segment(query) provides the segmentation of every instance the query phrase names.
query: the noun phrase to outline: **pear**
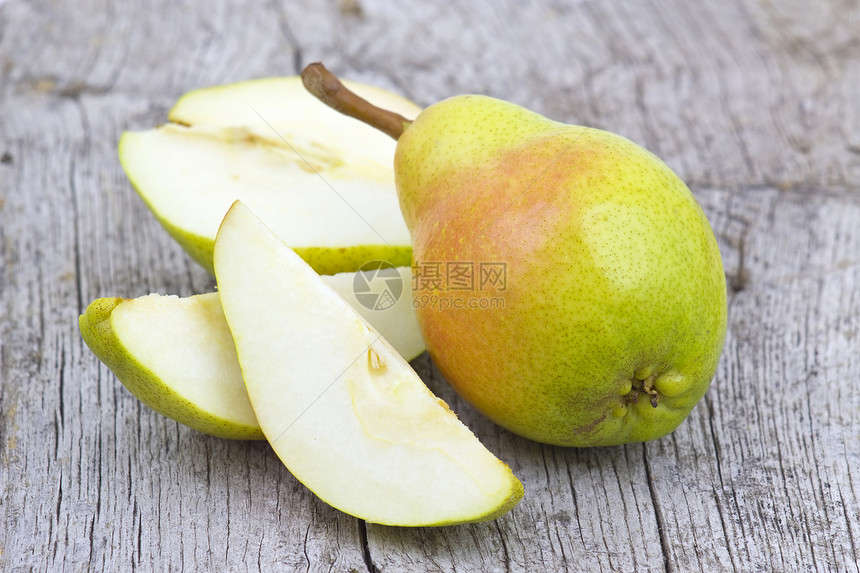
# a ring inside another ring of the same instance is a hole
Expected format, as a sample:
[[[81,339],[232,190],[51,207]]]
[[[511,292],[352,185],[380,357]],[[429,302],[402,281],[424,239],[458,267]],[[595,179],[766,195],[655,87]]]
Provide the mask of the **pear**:
[[[505,464],[492,455],[443,402],[431,393],[406,361],[299,257],[239,201],[228,212],[217,235],[214,254],[215,273],[223,308],[235,343],[248,394],[264,434],[286,467],[322,500],[340,510],[370,522],[404,526],[441,525],[489,520],[508,512],[521,499],[524,488]]]
[[[184,95],[169,113],[170,122],[153,130],[124,132],[119,144],[119,159],[134,188],[165,229],[199,263],[211,272],[214,240],[219,224],[236,198],[253,207],[275,231],[321,274],[355,271],[366,261],[384,260],[395,266],[411,264],[409,234],[400,215],[391,166],[395,145],[391,140],[365,124],[336,113],[309,95],[297,77],[261,79],[197,90]],[[371,100],[413,116],[420,111],[414,104],[385,90],[361,84],[349,85]]]
[[[414,300],[428,351],[444,376],[463,397],[497,423],[526,438],[562,446],[605,446],[656,439],[672,431],[684,420],[709,387],[723,347],[727,319],[725,278],[717,242],[702,210],[685,184],[658,157],[623,137],[597,129],[560,123],[508,102],[477,95],[456,96],[428,107],[413,121],[344,95],[347,90],[320,65],[309,66],[302,75],[309,90],[333,107],[374,125],[398,139],[394,165],[399,202],[413,242]]]
[[[83,339],[100,360],[106,364],[133,395],[157,412],[204,433],[231,439],[265,439],[246,392],[229,327],[225,319],[217,292],[183,298],[153,294],[134,299],[100,298],[91,303],[78,321]],[[402,295],[393,303],[385,306],[364,304],[356,296],[356,283],[365,284],[361,273],[342,273],[320,278],[348,302],[408,360],[422,353],[424,348],[409,296]],[[391,277],[384,280],[409,285],[410,267],[392,269]]]

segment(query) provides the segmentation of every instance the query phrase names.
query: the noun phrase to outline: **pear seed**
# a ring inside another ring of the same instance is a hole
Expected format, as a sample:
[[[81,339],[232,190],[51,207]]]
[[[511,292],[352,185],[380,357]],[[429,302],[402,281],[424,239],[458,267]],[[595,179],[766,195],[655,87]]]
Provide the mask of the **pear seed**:
[[[382,361],[378,354],[370,347],[368,350],[368,362],[369,368],[373,371],[380,371],[385,369],[385,365]]]

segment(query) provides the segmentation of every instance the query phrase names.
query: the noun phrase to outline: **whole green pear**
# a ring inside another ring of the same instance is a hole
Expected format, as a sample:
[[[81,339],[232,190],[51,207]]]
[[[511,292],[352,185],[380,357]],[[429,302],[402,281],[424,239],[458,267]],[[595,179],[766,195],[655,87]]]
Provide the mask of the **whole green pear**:
[[[428,107],[412,122],[404,121],[395,154],[395,176],[401,208],[413,242],[413,300],[428,351],[443,375],[466,400],[503,427],[532,440],[564,446],[597,446],[651,440],[675,430],[705,393],[717,367],[726,332],[726,285],[718,246],[705,216],[687,186],[656,156],[621,136],[596,129],[556,122],[513,104],[486,96],[457,96]]]

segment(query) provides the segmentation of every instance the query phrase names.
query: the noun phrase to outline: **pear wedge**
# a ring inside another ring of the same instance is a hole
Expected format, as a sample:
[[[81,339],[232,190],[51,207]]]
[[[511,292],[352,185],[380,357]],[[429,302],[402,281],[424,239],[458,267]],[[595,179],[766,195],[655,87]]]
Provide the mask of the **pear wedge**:
[[[222,312],[218,294],[210,293],[186,298],[171,296],[150,295],[136,299],[102,298],[93,301],[78,321],[83,339],[97,357],[110,368],[127,389],[142,402],[157,412],[199,431],[223,438],[240,439],[264,439],[246,393],[230,332]]]
[[[132,394],[157,412],[204,433],[231,439],[264,439],[245,389],[231,334],[223,314],[218,293],[210,293],[184,298],[153,294],[134,299],[100,298],[91,303],[79,320],[82,337],[97,357],[109,367]],[[425,351],[408,292],[410,267],[393,268],[394,279],[407,286],[394,304],[380,310],[359,302],[354,292],[358,273],[345,273],[321,277],[391,341],[392,346],[409,360]]]
[[[225,315],[232,333],[248,393],[265,436],[288,469],[323,501],[347,513],[374,523],[405,526],[440,525],[482,521],[498,517],[513,508],[523,495],[523,487],[505,464],[492,455],[444,403],[432,394],[404,359],[307,265],[248,208],[238,202],[228,211],[217,236],[214,254],[215,273]]]
[[[396,197],[393,174],[394,142],[373,128],[333,111],[305,92],[298,77],[261,79],[198,90],[184,95],[169,114],[170,122],[154,130],[125,132],[119,143],[119,159],[134,188],[169,234],[202,266],[212,272],[212,251],[218,226],[233,201],[239,199],[258,212],[267,224],[321,274],[355,271],[368,260],[384,260],[395,266],[411,264],[411,243]],[[351,83],[351,87],[372,100],[414,117],[421,110],[408,100],[372,86]]]

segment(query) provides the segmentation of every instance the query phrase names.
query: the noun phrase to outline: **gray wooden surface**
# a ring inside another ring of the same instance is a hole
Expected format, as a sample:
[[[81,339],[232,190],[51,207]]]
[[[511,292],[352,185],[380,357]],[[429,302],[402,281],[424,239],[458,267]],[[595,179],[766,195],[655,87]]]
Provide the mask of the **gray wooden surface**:
[[[75,2],[0,0],[0,496],[0,571],[156,570],[471,571],[857,571],[860,558],[860,5],[857,0],[732,0],[721,2],[602,0],[511,2],[278,1],[258,3],[85,0]],[[399,529],[366,524],[322,504],[290,475],[265,443],[230,442],[195,433],[142,407],[82,344],[75,321],[87,303],[98,296],[137,296],[152,292],[186,295],[211,289],[214,281],[174,244],[133,193],[116,160],[116,143],[121,131],[157,125],[178,96],[190,89],[262,76],[290,75],[317,59],[344,76],[397,90],[423,105],[460,92],[486,93],[528,106],[553,118],[615,130],[651,148],[680,173],[700,200],[717,234],[730,286],[729,331],[724,355],[710,392],[676,433],[657,442],[588,450],[546,447],[518,438],[485,421],[452,393],[424,355],[413,363],[428,383],[521,478],[528,493],[512,513],[492,523],[436,529]]]

